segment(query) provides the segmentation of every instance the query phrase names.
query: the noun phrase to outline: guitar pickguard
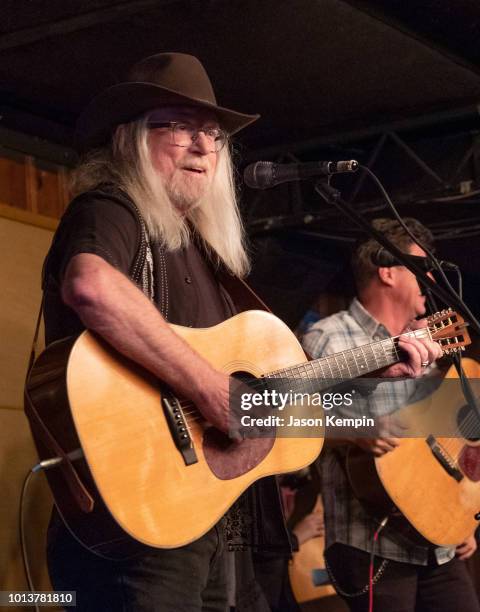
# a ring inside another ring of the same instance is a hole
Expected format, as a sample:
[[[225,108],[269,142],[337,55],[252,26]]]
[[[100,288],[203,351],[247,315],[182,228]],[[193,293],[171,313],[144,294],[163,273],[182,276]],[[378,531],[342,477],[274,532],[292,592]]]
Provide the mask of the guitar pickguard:
[[[248,438],[238,442],[233,441],[217,429],[210,427],[205,431],[203,439],[203,450],[205,459],[210,469],[216,477],[222,480],[228,480],[236,478],[255,468],[269,453],[275,442],[275,437],[261,438]]]
[[[467,478],[474,482],[480,481],[480,446],[473,446],[465,445],[460,454],[458,461],[461,469]]]

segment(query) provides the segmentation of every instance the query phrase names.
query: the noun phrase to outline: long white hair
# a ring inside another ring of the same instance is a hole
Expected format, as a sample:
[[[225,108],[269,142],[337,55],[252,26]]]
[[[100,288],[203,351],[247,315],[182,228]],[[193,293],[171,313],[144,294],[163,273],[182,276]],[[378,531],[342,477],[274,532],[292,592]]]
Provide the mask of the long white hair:
[[[184,216],[179,215],[168,196],[162,177],[153,167],[148,144],[148,129],[145,118],[117,127],[110,146],[90,152],[76,170],[72,179],[72,189],[73,195],[92,189],[104,182],[113,182],[127,192],[142,214],[152,240],[160,242],[169,251],[174,251],[190,244],[192,226],[216,262],[223,262],[230,271],[241,277],[248,273],[250,266],[245,244],[245,234],[237,203],[232,162],[228,144],[218,153],[216,169],[211,185],[199,203]]]

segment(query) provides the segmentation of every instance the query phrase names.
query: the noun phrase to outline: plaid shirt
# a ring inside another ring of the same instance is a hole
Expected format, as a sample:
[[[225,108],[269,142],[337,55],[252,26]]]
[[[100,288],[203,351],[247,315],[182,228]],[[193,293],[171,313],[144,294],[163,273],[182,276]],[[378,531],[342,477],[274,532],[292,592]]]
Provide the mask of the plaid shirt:
[[[326,536],[326,548],[336,542],[355,547],[371,553],[374,533],[378,526],[378,521],[368,515],[354,495],[344,470],[347,446],[340,446],[333,449],[326,449],[322,456],[322,492],[325,516]],[[373,342],[390,336],[386,328],[372,317],[355,297],[347,311],[342,311],[319,321],[312,325],[303,337],[303,347],[314,359]],[[433,552],[439,565],[448,561],[455,555],[455,549],[414,544],[401,535],[388,525],[380,533],[375,548],[375,553],[387,559],[421,565],[426,565]],[[418,385],[414,379],[402,379],[394,382],[382,382],[371,392],[366,402],[370,416],[378,416],[390,414],[407,403],[413,401]]]

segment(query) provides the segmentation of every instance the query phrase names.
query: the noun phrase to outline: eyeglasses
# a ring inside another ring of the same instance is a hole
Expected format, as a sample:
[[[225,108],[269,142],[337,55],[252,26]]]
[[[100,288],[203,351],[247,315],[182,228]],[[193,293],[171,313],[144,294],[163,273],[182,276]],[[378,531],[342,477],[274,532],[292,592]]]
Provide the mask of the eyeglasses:
[[[171,121],[169,122],[152,122],[147,123],[148,129],[165,128],[170,128],[172,135],[172,142],[175,146],[184,147],[188,147],[197,140],[200,132],[204,133],[206,139],[209,152],[219,152],[224,146],[228,138],[227,133],[220,128],[210,127],[197,128],[191,124]]]

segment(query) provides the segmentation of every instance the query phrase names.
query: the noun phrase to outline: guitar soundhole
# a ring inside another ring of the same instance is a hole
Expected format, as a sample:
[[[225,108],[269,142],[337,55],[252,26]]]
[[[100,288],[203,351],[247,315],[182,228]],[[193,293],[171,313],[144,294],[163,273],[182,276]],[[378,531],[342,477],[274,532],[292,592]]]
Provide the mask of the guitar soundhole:
[[[466,404],[459,409],[457,416],[457,425],[462,437],[472,442],[477,442],[480,438],[480,420],[474,408],[473,408]]]
[[[480,441],[480,420],[475,409],[466,404],[458,411],[457,420],[458,427],[463,437],[470,442],[474,443]],[[473,446],[465,445],[460,454],[458,461],[459,466],[464,474],[472,481],[476,482],[480,481],[480,446],[477,445]]]
[[[231,375],[239,384],[234,383],[230,385],[230,406],[232,423],[235,422],[235,426],[240,436],[247,438],[275,437],[276,433],[276,426],[268,423],[268,420],[261,425],[259,421],[253,426],[242,427],[241,423],[241,418],[246,415],[256,418],[264,419],[274,414],[270,404],[260,405],[254,405],[247,411],[242,410],[241,405],[241,395],[245,394],[263,394],[268,388],[268,379],[264,378],[258,378],[247,372],[239,371]]]
[[[231,375],[233,378],[248,385],[248,384],[259,380],[250,373],[248,372],[243,371],[239,371],[232,374]]]
[[[234,479],[256,468],[269,453],[275,443],[275,438],[271,431],[266,437],[257,437],[247,438],[240,441],[233,441],[217,429],[210,427],[205,431],[203,439],[203,450],[205,459],[209,467],[215,476],[222,480]],[[252,392],[259,391],[262,386],[262,379],[255,378],[251,373],[241,371],[230,375],[238,381],[244,384],[246,392]],[[239,386],[238,390],[234,388],[233,392],[244,392],[243,388]]]

